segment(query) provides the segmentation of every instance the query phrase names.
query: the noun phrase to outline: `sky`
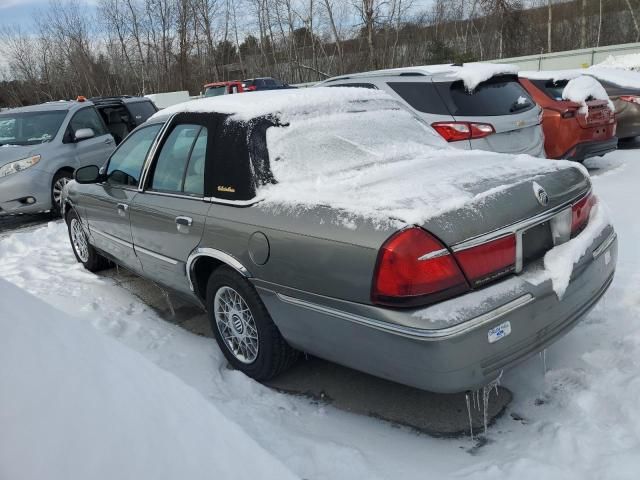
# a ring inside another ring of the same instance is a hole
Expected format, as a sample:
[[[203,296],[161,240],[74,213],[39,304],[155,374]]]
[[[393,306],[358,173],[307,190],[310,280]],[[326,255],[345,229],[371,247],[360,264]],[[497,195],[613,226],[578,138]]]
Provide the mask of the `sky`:
[[[0,27],[8,25],[15,25],[19,26],[24,30],[31,30],[34,14],[40,9],[48,6],[50,0],[0,0]],[[413,0],[413,6],[415,10],[420,10],[429,6],[433,0]],[[79,3],[87,6],[88,11],[95,12],[97,0],[78,0]]]

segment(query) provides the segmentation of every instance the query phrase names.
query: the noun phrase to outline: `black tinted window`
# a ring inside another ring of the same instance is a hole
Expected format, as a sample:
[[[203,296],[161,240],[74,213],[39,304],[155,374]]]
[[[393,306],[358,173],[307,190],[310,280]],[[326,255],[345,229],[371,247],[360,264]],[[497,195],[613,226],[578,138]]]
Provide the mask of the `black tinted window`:
[[[373,89],[377,89],[377,88],[374,84],[368,83],[347,83],[345,84],[332,84],[327,86],[332,87],[347,87],[362,88]]]
[[[441,114],[449,115],[449,113],[433,83],[427,82],[388,82],[388,85],[415,110],[426,113]]]
[[[76,113],[70,121],[70,126],[73,132],[75,132],[80,129],[87,128],[91,128],[97,136],[103,135],[107,133],[104,123],[95,109],[92,107],[90,108],[85,108]]]
[[[132,119],[137,126],[143,123],[156,112],[156,108],[151,102],[147,101],[142,102],[130,103],[126,105],[131,114]]]
[[[118,148],[110,158],[107,171],[108,182],[115,185],[137,186],[139,182],[141,170],[152,144],[160,129],[163,124],[155,124],[143,128],[131,134]]]
[[[610,82],[604,81],[596,78],[601,84],[605,89],[605,90],[609,96],[630,95],[636,95],[636,96],[640,95],[640,89],[636,89],[627,87],[623,87]]]
[[[482,83],[472,92],[468,92],[462,81],[448,82],[439,82],[433,83],[453,116],[495,116],[521,113],[534,107],[534,103],[526,91],[515,79],[502,77],[496,77]]]
[[[555,100],[559,101],[563,100],[562,95],[564,89],[568,83],[568,80],[552,81],[554,80],[531,80],[532,83],[539,89],[543,91],[546,95]]]

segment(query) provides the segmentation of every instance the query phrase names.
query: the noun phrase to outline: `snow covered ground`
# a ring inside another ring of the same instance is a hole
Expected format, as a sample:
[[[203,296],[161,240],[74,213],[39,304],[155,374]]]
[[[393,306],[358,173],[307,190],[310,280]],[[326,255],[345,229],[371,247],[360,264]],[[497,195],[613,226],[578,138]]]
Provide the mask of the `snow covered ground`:
[[[211,478],[248,478],[252,469],[262,472],[253,478],[286,477],[285,467],[299,477],[311,479],[463,478],[480,479],[616,479],[637,478],[640,467],[640,311],[640,229],[636,209],[640,203],[638,151],[625,150],[589,162],[597,195],[608,205],[620,239],[618,272],[612,287],[597,307],[578,327],[546,352],[547,373],[537,357],[504,375],[503,384],[515,393],[508,412],[489,430],[487,443],[479,448],[469,438],[436,439],[371,418],[349,414],[305,399],[279,394],[228,368],[214,342],[161,320],[156,313],[110,279],[89,274],[74,260],[62,222],[0,238],[0,277],[43,300],[47,306],[0,282],[0,479],[146,478],[139,468],[147,463],[154,478],[177,478],[175,468],[184,468],[185,478],[197,478],[200,471],[211,469]],[[119,460],[120,470],[98,469],[112,453]],[[114,407],[112,389],[121,389],[127,401]],[[234,473],[221,469],[223,460],[242,463]],[[89,401],[108,410],[86,408]]]

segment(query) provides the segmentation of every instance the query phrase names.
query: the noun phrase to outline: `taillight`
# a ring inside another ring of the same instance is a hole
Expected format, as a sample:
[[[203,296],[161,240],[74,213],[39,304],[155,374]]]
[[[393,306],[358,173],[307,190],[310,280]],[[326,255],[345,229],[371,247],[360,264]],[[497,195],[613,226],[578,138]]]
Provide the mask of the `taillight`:
[[[495,129],[492,125],[483,123],[461,122],[437,122],[432,124],[432,127],[448,142],[452,142],[464,140],[468,140],[482,138],[495,133]]]
[[[640,97],[636,96],[629,95],[625,95],[619,97],[620,100],[632,103],[639,104],[640,104]]]
[[[571,235],[572,237],[577,235],[585,228],[588,223],[590,213],[592,208],[597,203],[597,198],[591,193],[590,193],[572,206],[572,214]]]
[[[440,241],[421,228],[411,227],[397,233],[387,240],[379,252],[372,287],[372,303],[390,306],[405,307],[423,305],[448,298],[468,290],[469,286],[456,261]]]
[[[511,234],[510,235],[469,248],[454,253],[455,257],[466,276],[473,286],[478,286],[493,280],[503,275],[511,272],[515,269],[516,251],[516,240],[515,235]]]

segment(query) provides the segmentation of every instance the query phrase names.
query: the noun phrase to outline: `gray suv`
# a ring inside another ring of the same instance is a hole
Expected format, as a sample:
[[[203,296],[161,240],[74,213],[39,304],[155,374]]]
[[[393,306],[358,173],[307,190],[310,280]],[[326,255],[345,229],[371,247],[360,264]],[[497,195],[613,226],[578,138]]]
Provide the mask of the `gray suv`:
[[[518,81],[517,75],[511,73],[503,74],[497,73],[469,90],[461,77],[476,75],[477,65],[446,65],[420,66],[351,74],[332,78],[321,82],[316,86],[336,86],[357,87],[383,90],[406,105],[417,115],[432,126],[438,133],[454,147],[465,149],[476,149],[515,154],[527,154],[544,158],[544,139],[541,124],[541,110]]]
[[[81,168],[65,190],[64,211],[74,255],[89,271],[104,268],[110,259],[206,307],[216,340],[232,366],[261,381],[286,369],[301,351],[398,382],[433,391],[454,392],[478,387],[496,378],[502,370],[543,349],[573,327],[593,307],[613,280],[617,253],[616,233],[592,194],[588,176],[571,164],[485,152],[464,152],[448,147],[432,130],[387,95],[369,89],[310,89],[212,97],[169,107],[130,134],[101,169],[98,165]],[[558,278],[546,276],[542,258],[558,244],[567,251],[566,258],[580,252]]]
[[[64,186],[72,177],[75,170],[79,167],[104,163],[115,147],[115,141],[92,102],[58,101],[38,105],[13,109],[0,113],[0,215],[30,213],[59,209],[61,193]]]

